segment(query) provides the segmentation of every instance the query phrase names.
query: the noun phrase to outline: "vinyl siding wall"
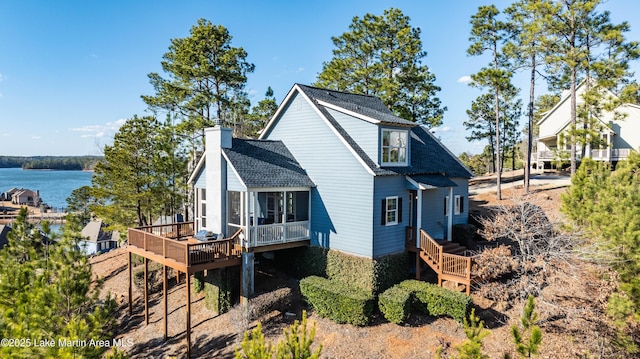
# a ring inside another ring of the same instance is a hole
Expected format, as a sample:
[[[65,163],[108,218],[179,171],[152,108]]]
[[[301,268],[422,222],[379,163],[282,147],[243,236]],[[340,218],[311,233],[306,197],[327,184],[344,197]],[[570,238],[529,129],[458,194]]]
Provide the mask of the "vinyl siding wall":
[[[237,191],[242,192],[247,191],[246,187],[237,176],[235,172],[228,163],[226,164],[227,170],[226,169],[227,177],[227,190],[230,191]]]
[[[374,257],[378,257],[405,251],[405,244],[406,226],[408,225],[410,213],[409,206],[409,192],[406,185],[406,180],[404,176],[380,176],[375,178],[374,185],[373,211],[374,245]],[[381,202],[388,197],[396,196],[402,199],[402,220],[394,225],[382,225],[382,219],[384,209]]]
[[[265,138],[273,140],[282,140],[316,185],[311,194],[311,245],[321,246],[357,255],[369,257],[373,255],[372,237],[373,233],[372,219],[373,203],[372,199],[373,187],[373,177],[355,157],[302,95],[295,94]]]
[[[370,122],[356,118],[338,111],[330,109],[326,109],[339,123],[374,162],[379,163],[380,152],[379,145],[380,132],[379,131],[379,126]]]
[[[206,170],[206,163],[202,168],[198,176],[195,180],[194,184],[194,188],[206,188],[206,174],[205,176]]]
[[[448,218],[445,214],[444,209],[444,205],[445,197],[449,195],[449,188],[423,190],[422,224],[422,228],[431,236],[436,239],[447,239],[448,222]],[[468,180],[464,178],[454,178],[451,180],[458,185],[453,188],[453,199],[457,195],[463,196],[463,211],[459,214],[453,214],[452,224],[464,224],[468,223],[469,203]]]

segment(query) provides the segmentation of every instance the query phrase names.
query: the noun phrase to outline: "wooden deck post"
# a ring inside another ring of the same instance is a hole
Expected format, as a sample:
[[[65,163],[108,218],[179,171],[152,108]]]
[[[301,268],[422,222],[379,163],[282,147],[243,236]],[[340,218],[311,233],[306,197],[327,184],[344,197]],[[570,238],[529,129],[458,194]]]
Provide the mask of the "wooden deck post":
[[[253,296],[254,286],[254,252],[243,252],[242,255],[241,280],[241,304],[244,314],[248,315],[249,305],[248,307],[249,299]]]
[[[191,323],[190,306],[191,302],[190,293],[190,277],[188,273],[184,273],[186,274],[186,331],[187,353],[187,358],[191,358]]]
[[[128,252],[128,274],[129,278],[128,287],[128,302],[129,314],[131,317],[132,313],[132,258],[133,254],[132,252]]]
[[[163,264],[163,298],[164,316],[164,320],[163,324],[164,330],[164,340],[166,343],[168,336],[168,323],[167,319],[168,313],[168,309],[167,288],[167,266]]]
[[[419,251],[415,253],[416,259],[416,280],[420,280],[421,272],[421,264],[420,251]]]
[[[148,282],[147,284],[148,278],[148,260],[145,256],[144,261],[144,295],[145,317],[145,322],[147,326],[149,323],[148,299]]]

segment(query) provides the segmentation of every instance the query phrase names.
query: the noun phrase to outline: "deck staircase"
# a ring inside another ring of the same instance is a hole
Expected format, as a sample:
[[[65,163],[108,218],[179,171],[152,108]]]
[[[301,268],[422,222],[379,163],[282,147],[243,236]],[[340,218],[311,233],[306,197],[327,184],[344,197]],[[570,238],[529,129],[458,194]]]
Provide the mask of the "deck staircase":
[[[421,229],[420,232],[420,246],[417,251],[421,260],[431,267],[438,277],[438,285],[456,290],[464,289],[467,295],[470,295],[470,289],[472,281],[471,271],[472,261],[471,257],[465,256],[466,248],[456,243],[444,240],[438,241],[434,240],[428,233]]]

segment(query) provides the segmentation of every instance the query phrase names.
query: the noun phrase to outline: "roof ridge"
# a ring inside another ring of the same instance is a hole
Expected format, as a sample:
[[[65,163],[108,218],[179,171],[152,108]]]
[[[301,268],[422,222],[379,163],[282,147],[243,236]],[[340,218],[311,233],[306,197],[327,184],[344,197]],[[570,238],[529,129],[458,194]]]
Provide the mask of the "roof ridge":
[[[327,91],[353,96],[358,96],[376,99],[379,99],[379,97],[372,95],[361,94],[350,92],[340,90],[336,90],[325,88],[297,83],[296,84],[296,85],[312,89],[323,91]]]

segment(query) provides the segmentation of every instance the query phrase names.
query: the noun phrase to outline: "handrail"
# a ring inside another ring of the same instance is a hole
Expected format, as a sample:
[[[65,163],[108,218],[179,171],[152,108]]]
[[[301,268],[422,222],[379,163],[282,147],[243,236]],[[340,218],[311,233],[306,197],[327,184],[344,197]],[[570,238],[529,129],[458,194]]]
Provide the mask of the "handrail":
[[[471,258],[459,255],[444,252],[444,247],[433,239],[427,232],[420,228],[420,248],[430,262],[429,264],[436,272],[440,279],[443,275],[460,279],[463,283],[467,285],[467,295],[469,291],[468,287],[471,283]]]
[[[420,248],[427,256],[431,260],[433,265],[436,265],[436,271],[440,271],[442,267],[442,260],[443,246],[437,243],[427,232],[420,228]]]
[[[129,228],[128,233],[128,244],[165,258],[172,259],[187,266],[188,267],[194,265],[232,257],[240,254],[234,245],[242,232],[242,228],[235,232],[231,237],[219,240],[196,243],[189,243],[185,241],[179,241],[175,239],[156,234],[156,228],[164,226],[147,226],[140,228]],[[177,231],[175,233],[179,234],[182,228],[176,227]]]

